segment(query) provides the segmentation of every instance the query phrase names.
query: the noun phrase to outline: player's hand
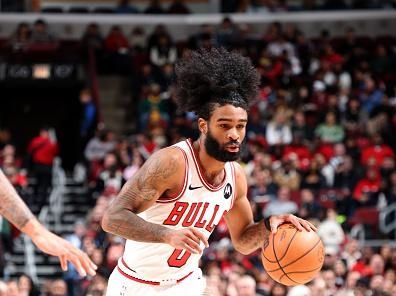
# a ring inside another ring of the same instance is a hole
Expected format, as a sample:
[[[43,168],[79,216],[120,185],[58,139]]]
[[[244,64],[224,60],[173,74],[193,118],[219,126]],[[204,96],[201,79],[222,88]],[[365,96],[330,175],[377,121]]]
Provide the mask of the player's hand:
[[[84,277],[88,274],[92,276],[96,274],[95,269],[96,271],[97,267],[90,259],[87,254],[83,252],[79,249],[75,247],[70,243],[62,238],[56,235],[44,228],[42,228],[40,232],[35,235],[31,236],[33,243],[43,252],[53,256],[57,256],[59,258],[62,270],[65,271],[67,270],[67,261],[71,262],[76,268],[79,274]]]
[[[202,253],[202,248],[201,250],[200,244],[202,241],[207,248],[209,245],[207,240],[203,234],[197,230],[193,228],[185,228],[187,229],[174,230],[170,230],[167,236],[167,243],[173,247],[177,249],[183,249],[193,254],[198,254]]]
[[[290,223],[294,225],[299,231],[304,231],[302,230],[310,231],[312,230],[317,231],[317,228],[310,222],[300,218],[292,214],[285,214],[281,215],[275,215],[270,217],[269,220],[270,225],[272,234],[277,232],[277,228],[282,224],[286,223]]]

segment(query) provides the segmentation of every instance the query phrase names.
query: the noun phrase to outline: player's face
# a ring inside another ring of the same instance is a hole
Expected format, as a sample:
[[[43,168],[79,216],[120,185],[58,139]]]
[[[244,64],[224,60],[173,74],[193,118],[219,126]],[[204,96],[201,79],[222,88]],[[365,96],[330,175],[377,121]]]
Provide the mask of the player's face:
[[[207,125],[204,130],[206,129],[205,148],[208,154],[217,160],[222,162],[233,161],[239,159],[244,138],[245,137],[247,120],[247,112],[242,108],[229,105],[223,106],[215,109],[210,118],[206,123]]]

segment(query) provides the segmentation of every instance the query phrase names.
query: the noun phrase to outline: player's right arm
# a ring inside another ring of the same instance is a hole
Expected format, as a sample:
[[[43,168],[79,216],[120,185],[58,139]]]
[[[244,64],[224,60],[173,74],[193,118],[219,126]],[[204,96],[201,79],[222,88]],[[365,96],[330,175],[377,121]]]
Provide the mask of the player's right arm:
[[[174,147],[169,147],[161,150],[152,155],[132,178],[127,181],[116,198],[111,204],[105,213],[102,220],[102,228],[107,232],[132,240],[144,242],[161,243],[166,243],[177,249],[184,249],[193,253],[197,253],[202,252],[199,245],[202,240],[206,246],[207,244],[205,237],[199,232],[191,227],[176,231],[161,225],[148,222],[137,215],[152,206],[156,201],[160,197],[165,193],[171,194],[180,190],[185,172],[185,160],[181,151]]]

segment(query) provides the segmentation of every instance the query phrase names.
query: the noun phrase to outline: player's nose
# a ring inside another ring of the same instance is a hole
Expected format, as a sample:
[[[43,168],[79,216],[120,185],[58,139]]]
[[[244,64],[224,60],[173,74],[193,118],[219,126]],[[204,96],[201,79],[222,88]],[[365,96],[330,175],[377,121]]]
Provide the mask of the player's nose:
[[[234,141],[239,141],[240,137],[240,136],[236,129],[234,128],[232,129],[230,129],[227,135],[228,139]]]

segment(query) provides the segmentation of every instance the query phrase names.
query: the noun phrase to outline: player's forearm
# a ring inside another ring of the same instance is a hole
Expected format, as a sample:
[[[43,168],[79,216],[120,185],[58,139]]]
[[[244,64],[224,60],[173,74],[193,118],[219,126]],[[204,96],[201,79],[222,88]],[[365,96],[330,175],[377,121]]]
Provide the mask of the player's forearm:
[[[0,214],[14,225],[20,230],[24,232],[28,222],[32,223],[31,221],[37,221],[34,217],[32,213],[17,193],[4,174],[0,170]]]
[[[266,229],[265,224],[264,226],[264,221],[260,221],[260,222],[250,225],[243,231],[242,235],[238,238],[236,242],[233,242],[235,248],[241,253],[245,255],[249,254],[255,251],[262,246],[268,242],[270,231]]]
[[[102,220],[102,227],[105,231],[122,237],[131,240],[139,241],[143,242],[166,243],[167,234],[170,230],[166,227],[148,222],[143,219],[130,211],[124,209],[119,211],[113,210],[108,210],[105,214]]]

